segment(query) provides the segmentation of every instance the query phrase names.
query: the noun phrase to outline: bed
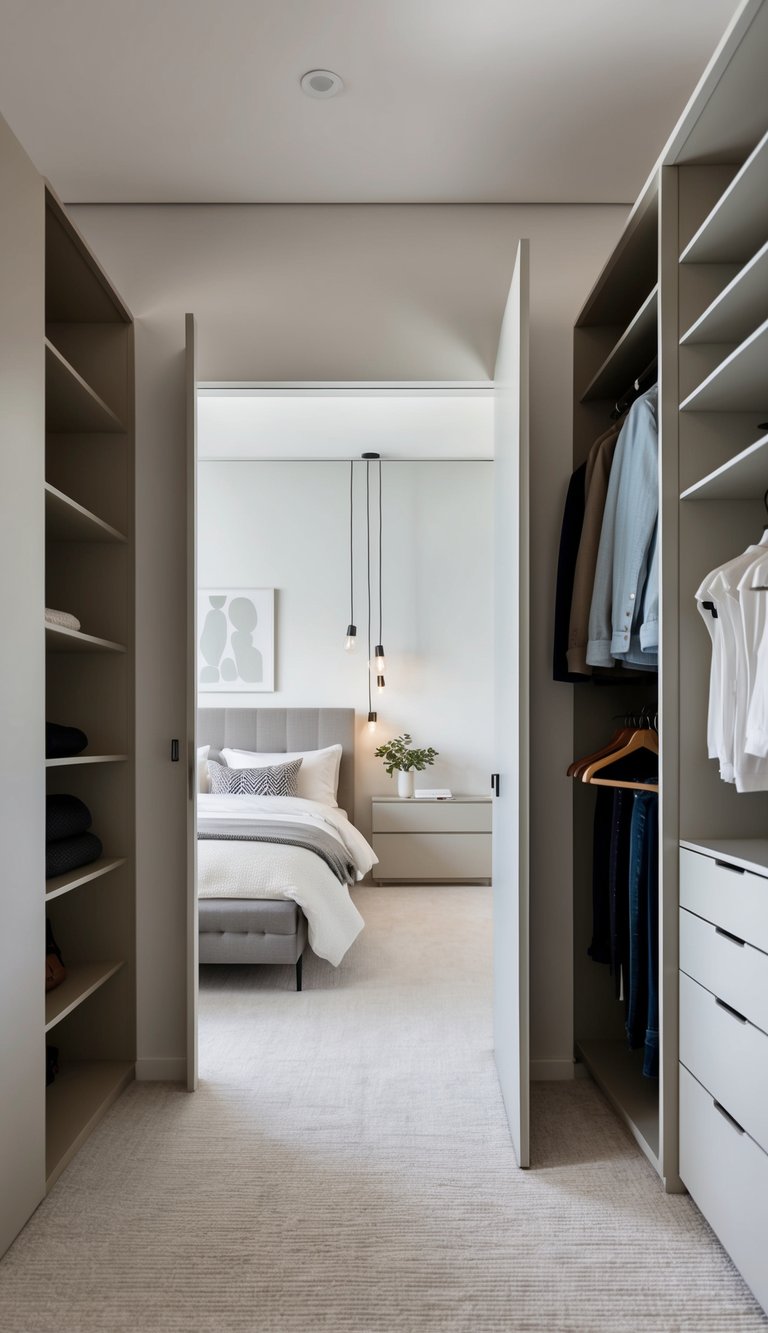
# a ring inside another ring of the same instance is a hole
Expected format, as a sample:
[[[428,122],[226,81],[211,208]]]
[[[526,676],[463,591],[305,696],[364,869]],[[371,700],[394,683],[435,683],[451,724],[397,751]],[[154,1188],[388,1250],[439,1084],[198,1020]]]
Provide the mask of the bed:
[[[370,846],[344,815],[354,811],[354,709],[234,709],[201,709],[198,714],[198,747],[209,747],[205,760],[231,768],[254,766],[293,754],[312,752],[303,764],[302,791],[296,796],[198,793],[199,962],[234,964],[294,963],[297,991],[302,987],[302,955],[307,943],[321,956],[337,966],[364,924],[349,895],[349,885],[361,879],[376,859]],[[338,771],[337,808],[332,808],[332,796],[314,787],[314,754],[333,746],[341,747]]]

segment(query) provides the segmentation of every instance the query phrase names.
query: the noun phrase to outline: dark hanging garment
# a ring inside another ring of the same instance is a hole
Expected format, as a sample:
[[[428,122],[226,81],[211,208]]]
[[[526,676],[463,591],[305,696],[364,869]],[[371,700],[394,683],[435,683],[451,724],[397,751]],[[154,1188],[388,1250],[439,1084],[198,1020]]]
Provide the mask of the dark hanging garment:
[[[570,480],[565,502],[561,531],[557,573],[554,627],[553,680],[562,682],[577,683],[590,680],[591,676],[569,672],[567,658],[571,609],[575,569],[584,519],[586,462],[573,473]]]
[[[610,914],[612,817],[614,805],[614,790],[608,787],[597,787],[594,813],[592,878],[593,914],[592,940],[587,953],[595,963],[611,963],[611,918]]]

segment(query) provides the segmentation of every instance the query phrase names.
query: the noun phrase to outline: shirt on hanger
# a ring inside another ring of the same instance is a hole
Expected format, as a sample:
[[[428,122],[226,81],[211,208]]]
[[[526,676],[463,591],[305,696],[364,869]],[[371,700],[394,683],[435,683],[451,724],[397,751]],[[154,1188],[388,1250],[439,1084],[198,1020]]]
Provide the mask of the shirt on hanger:
[[[754,676],[747,713],[746,748],[749,754],[763,758],[768,757],[768,549],[751,566],[743,582],[749,585],[744,591],[744,602],[747,606],[752,601],[752,610],[756,627],[754,637],[758,641],[754,667]]]
[[[587,462],[585,507],[582,528],[574,570],[568,633],[567,663],[570,672],[591,675],[592,669],[586,658],[589,616],[603,516],[612,464],[621,427],[617,421],[592,446]]]

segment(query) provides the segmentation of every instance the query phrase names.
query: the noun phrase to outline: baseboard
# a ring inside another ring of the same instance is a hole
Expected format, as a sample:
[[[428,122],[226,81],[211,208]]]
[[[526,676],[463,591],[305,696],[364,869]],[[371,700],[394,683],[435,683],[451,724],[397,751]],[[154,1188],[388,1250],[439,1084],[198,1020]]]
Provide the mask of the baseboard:
[[[163,1081],[186,1082],[187,1072],[186,1067],[187,1063],[185,1057],[160,1057],[158,1058],[141,1058],[136,1061],[135,1077],[137,1081]]]
[[[575,1062],[571,1060],[531,1060],[530,1065],[530,1081],[569,1081],[574,1079]]]

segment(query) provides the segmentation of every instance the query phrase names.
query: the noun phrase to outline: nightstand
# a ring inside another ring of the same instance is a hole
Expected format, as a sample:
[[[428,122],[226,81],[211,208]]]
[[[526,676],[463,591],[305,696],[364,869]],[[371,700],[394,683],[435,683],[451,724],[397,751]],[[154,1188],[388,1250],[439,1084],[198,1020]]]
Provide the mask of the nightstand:
[[[457,796],[450,800],[402,799],[395,797],[372,797],[372,846],[380,861],[372,870],[373,882],[456,881],[489,881],[491,876],[492,800],[485,796]]]

